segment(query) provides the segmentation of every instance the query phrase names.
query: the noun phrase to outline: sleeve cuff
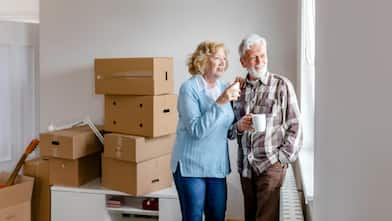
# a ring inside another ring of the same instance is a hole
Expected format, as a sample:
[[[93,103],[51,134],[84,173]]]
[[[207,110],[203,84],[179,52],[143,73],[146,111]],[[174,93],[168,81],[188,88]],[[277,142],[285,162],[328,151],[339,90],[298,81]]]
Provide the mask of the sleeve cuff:
[[[279,152],[278,158],[279,162],[283,163],[281,164],[286,164],[290,163],[290,161],[282,150],[279,150],[278,154]]]
[[[243,132],[240,132],[237,127],[237,123],[240,121],[237,121],[234,126],[237,134],[239,136],[243,135]]]

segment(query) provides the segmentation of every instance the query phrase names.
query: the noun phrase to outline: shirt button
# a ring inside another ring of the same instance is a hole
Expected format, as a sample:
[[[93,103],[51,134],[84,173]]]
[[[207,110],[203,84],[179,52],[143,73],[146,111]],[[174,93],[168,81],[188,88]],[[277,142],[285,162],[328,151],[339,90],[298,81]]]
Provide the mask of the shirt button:
[[[248,159],[249,161],[253,161],[254,157],[253,152],[252,151],[249,155],[248,153]]]

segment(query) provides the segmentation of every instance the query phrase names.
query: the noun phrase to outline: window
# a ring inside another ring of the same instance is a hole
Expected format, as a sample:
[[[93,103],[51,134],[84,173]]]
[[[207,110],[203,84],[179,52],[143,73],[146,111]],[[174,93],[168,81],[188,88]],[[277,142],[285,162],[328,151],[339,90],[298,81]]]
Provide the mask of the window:
[[[301,75],[300,79],[301,91],[301,107],[303,124],[304,146],[300,153],[299,160],[301,170],[305,199],[307,202],[313,199],[313,172],[314,166],[313,162],[314,154],[314,133],[315,99],[315,20],[315,0],[302,0],[301,21]]]
[[[38,29],[36,24],[28,24],[13,22],[0,22],[0,27],[1,33],[8,33],[5,37],[0,39],[0,95],[1,99],[0,118],[1,125],[0,126],[0,171],[6,170],[9,171],[15,166],[25,147],[38,133],[37,126],[37,113],[35,79],[36,68],[35,61],[36,46]]]

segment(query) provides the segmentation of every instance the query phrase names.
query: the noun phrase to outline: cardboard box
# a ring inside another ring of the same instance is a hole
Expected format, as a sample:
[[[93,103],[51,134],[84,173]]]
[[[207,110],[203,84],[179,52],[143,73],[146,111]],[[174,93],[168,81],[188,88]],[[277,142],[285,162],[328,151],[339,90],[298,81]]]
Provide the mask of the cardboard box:
[[[99,140],[93,132],[88,126],[79,126],[81,127],[76,127],[62,130],[44,133],[40,134],[40,152],[41,156],[46,157],[53,157],[67,159],[76,159],[98,152],[102,152],[103,147]],[[98,127],[98,128],[102,129],[102,127]]]
[[[177,95],[161,95],[159,96],[105,96],[105,116],[104,125],[105,131],[115,132],[139,136],[152,137],[156,137],[175,133],[178,119],[177,106]]]
[[[97,153],[81,158],[73,160],[56,158],[49,158],[49,181],[50,185],[58,185],[63,186],[78,187],[100,176],[101,158],[100,153]]]
[[[173,58],[114,58],[112,59],[95,59],[95,92],[98,94],[125,95],[156,95],[173,93],[174,84],[173,73]]]
[[[51,207],[50,200],[50,196],[49,173],[49,160],[40,158],[31,160],[25,162],[23,170],[23,174],[35,178],[32,199],[32,221],[50,221],[50,211]]]
[[[16,221],[30,221],[31,217],[31,201],[32,193],[34,182],[34,178],[29,177],[25,176],[18,176],[16,180],[14,185],[6,187],[0,189],[0,220],[3,221],[9,220]],[[0,172],[0,182],[5,183],[10,174],[5,172]]]
[[[147,138],[136,136],[120,134],[112,133],[114,134],[106,134],[105,137],[104,152],[104,156],[107,157],[119,160],[135,162],[139,162],[152,159],[172,152],[173,147],[175,140],[175,134],[168,135],[155,138]]]
[[[170,168],[170,164],[171,154],[167,154],[156,158],[138,163],[118,160],[102,156],[102,186],[130,194],[135,196],[139,196],[166,188],[170,187],[172,183],[172,174]]]

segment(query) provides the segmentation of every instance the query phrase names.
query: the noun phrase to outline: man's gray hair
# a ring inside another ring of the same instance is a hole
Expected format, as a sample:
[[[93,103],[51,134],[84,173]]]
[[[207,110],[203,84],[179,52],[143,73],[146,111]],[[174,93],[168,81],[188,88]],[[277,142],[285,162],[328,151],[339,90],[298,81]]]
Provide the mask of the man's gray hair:
[[[250,49],[254,44],[259,43],[267,47],[266,39],[256,34],[251,34],[247,36],[241,41],[241,42],[239,46],[239,51],[240,57],[243,57],[245,55],[246,51]]]

